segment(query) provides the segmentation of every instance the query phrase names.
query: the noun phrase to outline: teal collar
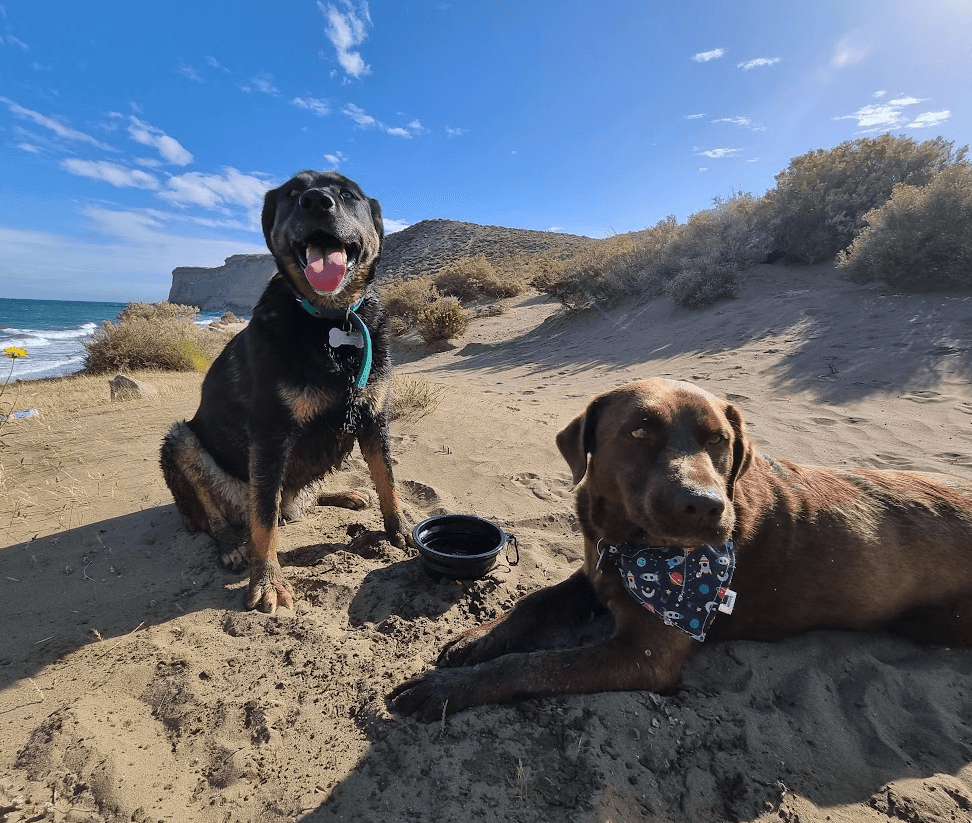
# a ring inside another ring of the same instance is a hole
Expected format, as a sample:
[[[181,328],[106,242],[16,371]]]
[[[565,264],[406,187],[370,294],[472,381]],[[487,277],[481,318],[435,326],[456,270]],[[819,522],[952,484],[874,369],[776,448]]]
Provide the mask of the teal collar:
[[[372,365],[372,342],[369,330],[364,322],[356,313],[363,301],[363,295],[360,299],[346,309],[326,309],[313,306],[306,298],[302,298],[301,303],[302,308],[314,318],[333,320],[345,319],[349,322],[353,330],[349,332],[342,332],[338,329],[332,329],[329,338],[329,344],[334,348],[346,345],[352,345],[362,349],[362,361],[356,379],[356,387],[364,388],[370,376]]]

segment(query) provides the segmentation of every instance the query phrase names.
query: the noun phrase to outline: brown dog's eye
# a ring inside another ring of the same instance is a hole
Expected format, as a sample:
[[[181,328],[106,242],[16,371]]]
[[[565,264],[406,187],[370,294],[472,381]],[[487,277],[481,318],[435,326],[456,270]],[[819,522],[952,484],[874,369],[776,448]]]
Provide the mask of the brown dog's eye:
[[[717,433],[710,436],[707,441],[709,445],[716,445],[725,441],[728,439],[723,433]]]

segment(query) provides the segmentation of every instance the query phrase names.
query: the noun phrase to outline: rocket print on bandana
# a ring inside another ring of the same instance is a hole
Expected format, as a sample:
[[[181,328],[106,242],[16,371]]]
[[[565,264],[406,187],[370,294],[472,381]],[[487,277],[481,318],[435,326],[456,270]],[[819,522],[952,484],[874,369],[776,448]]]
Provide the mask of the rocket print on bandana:
[[[618,569],[631,596],[669,625],[679,629],[700,642],[704,641],[706,632],[714,619],[717,611],[731,612],[736,594],[728,588],[736,566],[732,540],[724,545],[715,547],[707,545],[695,548],[653,547],[630,545],[609,546],[601,552],[598,567],[606,560]]]

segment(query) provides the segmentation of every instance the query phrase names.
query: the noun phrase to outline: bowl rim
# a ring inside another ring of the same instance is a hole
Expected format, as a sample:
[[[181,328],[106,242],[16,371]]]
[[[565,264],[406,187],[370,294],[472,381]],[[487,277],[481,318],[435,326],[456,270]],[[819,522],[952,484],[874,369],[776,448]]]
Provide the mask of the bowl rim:
[[[412,536],[419,551],[423,554],[461,564],[469,564],[498,555],[502,550],[509,540],[509,535],[497,524],[492,521],[477,515],[457,513],[451,513],[430,516],[418,523],[412,530]],[[478,554],[453,554],[440,552],[425,545],[419,538],[419,532],[431,522],[454,517],[477,521],[493,528],[497,532],[498,544],[486,552]]]

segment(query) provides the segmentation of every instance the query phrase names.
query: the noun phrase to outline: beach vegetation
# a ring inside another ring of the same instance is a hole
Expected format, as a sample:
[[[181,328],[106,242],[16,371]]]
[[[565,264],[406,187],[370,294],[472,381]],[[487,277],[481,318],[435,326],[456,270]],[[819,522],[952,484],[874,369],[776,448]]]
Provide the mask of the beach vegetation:
[[[232,336],[227,332],[198,325],[193,321],[199,310],[195,307],[163,302],[153,303],[129,303],[119,314],[117,323],[104,322],[85,343],[84,372],[94,374],[141,369],[152,369],[176,371],[205,371]]]
[[[499,273],[482,253],[473,257],[460,258],[444,266],[433,276],[432,281],[442,295],[453,296],[466,303],[482,298],[495,298],[514,297],[524,292],[527,287],[527,280],[515,269]]]
[[[390,420],[408,423],[413,423],[435,411],[440,406],[444,388],[421,378],[411,377],[406,377],[393,380],[390,402]]]
[[[400,334],[417,324],[419,316],[426,307],[442,296],[429,276],[419,276],[411,278],[394,280],[381,287],[379,294],[382,306],[385,312],[392,320],[392,334]]]
[[[898,183],[886,203],[863,216],[865,227],[848,248],[837,255],[836,262],[853,281],[880,281],[902,291],[926,291],[972,288],[972,165],[965,162],[955,164],[941,172],[925,185],[920,186]]]
[[[451,339],[462,335],[466,330],[468,323],[468,314],[457,298],[450,296],[439,298],[423,309],[418,318],[417,323],[419,334],[427,344]]]

